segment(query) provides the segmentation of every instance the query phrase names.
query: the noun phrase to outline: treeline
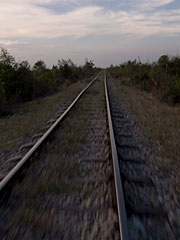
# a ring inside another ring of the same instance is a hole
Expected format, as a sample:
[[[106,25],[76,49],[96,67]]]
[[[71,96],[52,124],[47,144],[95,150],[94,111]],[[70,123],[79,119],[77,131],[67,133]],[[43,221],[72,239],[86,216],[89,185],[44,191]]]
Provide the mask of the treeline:
[[[149,63],[143,63],[139,60],[129,61],[122,64],[118,66],[111,66],[109,69],[111,73],[114,77],[123,79],[125,84],[134,84],[148,91],[151,91],[156,94],[164,101],[173,104],[180,103],[180,56],[169,57],[168,55],[162,55],[157,62]]]
[[[37,98],[46,96],[53,93],[59,89],[63,84],[70,84],[83,78],[88,75],[93,74],[93,70],[95,72],[94,63],[91,61],[86,60],[84,66],[78,66],[70,60],[58,60],[57,66],[53,66],[51,69],[47,67],[43,60],[37,61],[32,68],[28,62],[24,61],[17,63],[14,57],[10,55],[6,49],[0,49],[0,115],[7,112],[8,107],[13,105],[26,102]]]

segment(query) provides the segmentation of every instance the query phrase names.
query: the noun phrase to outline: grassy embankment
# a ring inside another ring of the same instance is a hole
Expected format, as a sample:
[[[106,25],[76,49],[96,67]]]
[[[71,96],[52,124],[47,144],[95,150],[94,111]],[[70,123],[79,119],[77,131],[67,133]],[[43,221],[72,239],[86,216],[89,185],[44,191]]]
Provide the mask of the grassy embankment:
[[[129,61],[119,65],[110,67],[109,71],[119,87],[119,94],[132,110],[137,117],[142,127],[151,139],[159,145],[159,151],[161,156],[170,160],[171,161],[164,161],[164,167],[167,168],[173,163],[178,162],[180,158],[180,56],[172,56],[164,55],[159,58],[157,62],[149,63],[143,63],[139,60]]]
[[[117,83],[119,94],[124,102],[128,105],[137,118],[140,124],[145,132],[149,137],[154,142],[159,145],[159,152],[160,156],[169,160],[164,162],[161,167],[164,169],[169,169],[170,165],[176,162],[179,162],[180,158],[180,105],[169,105],[166,103],[161,101],[157,96],[150,92],[148,92],[138,88],[121,78],[115,80],[116,84]]]
[[[73,93],[75,88],[81,83],[77,82],[65,88],[59,92],[50,96],[36,100],[14,107],[14,114],[3,117],[0,118],[0,151],[11,148],[23,137],[32,135],[41,129],[45,121],[49,114],[51,114],[53,110],[57,108],[59,104],[63,102],[68,96],[70,97]]]

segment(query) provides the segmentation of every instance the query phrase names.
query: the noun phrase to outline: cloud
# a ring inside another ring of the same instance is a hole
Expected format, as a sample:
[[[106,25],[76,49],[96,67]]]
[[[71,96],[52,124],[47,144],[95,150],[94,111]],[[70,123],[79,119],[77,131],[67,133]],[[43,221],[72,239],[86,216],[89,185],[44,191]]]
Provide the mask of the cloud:
[[[136,7],[134,8],[149,10],[149,9],[153,9],[158,7],[162,7],[163,6],[171,3],[175,1],[176,0],[150,0],[152,1],[146,0],[131,0],[130,3]]]
[[[17,41],[3,40],[0,39],[0,46],[9,46],[22,45],[26,45],[29,43],[25,42]]]
[[[81,7],[78,6],[81,2],[87,2],[84,0],[35,0],[16,0],[16,4],[13,0],[1,0],[0,7],[0,27],[1,39],[21,39],[19,38],[32,39],[44,38],[47,39],[56,38],[65,36],[78,38],[90,35],[127,35],[130,37],[143,37],[158,34],[163,34],[167,36],[173,35],[180,32],[180,9],[174,10],[154,11],[150,13],[147,11],[142,11],[143,7],[149,9],[161,6],[174,1],[170,0],[153,0],[149,1],[143,0],[131,0],[135,7],[130,11],[121,11],[123,10],[114,11],[98,5],[92,5]],[[51,10],[44,6],[44,5],[57,4],[76,4],[78,7],[66,13],[60,14]],[[139,5],[141,10],[137,10]],[[91,0],[88,2],[94,4]],[[40,7],[38,4],[44,4]],[[12,41],[9,40],[9,46]]]

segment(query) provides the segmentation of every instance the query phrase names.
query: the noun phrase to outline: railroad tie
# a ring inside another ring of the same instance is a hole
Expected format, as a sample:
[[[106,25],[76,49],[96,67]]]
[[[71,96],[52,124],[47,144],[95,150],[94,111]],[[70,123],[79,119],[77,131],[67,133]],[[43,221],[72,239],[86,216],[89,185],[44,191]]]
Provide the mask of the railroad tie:
[[[21,151],[27,148],[30,148],[34,146],[36,142],[31,142],[29,143],[23,144],[19,149],[19,151]]]
[[[8,163],[11,162],[15,162],[21,159],[22,159],[23,156],[21,155],[18,155],[11,157],[9,159],[8,158],[6,162]]]

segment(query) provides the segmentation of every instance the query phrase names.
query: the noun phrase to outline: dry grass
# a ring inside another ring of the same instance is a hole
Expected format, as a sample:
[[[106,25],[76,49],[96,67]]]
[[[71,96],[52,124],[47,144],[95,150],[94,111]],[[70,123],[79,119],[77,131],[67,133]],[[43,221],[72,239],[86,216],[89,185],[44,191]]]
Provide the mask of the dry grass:
[[[180,161],[180,106],[173,107],[161,102],[154,96],[150,93],[141,90],[134,87],[127,86],[123,86],[120,80],[116,80],[118,87],[118,91],[124,102],[127,103],[133,112],[137,117],[142,127],[150,138],[158,144],[160,148],[160,155],[165,158],[171,159],[171,162]]]
[[[44,123],[46,118],[52,111],[54,109],[62,102],[65,97],[70,96],[70,95],[73,91],[74,87],[78,85],[80,83],[76,83],[64,89],[60,92],[53,95],[24,104],[20,106],[13,110],[17,113],[12,116],[11,116],[4,118],[0,118],[0,150],[8,149],[13,147],[22,137],[29,136],[33,134],[38,131],[42,127],[42,123]]]

